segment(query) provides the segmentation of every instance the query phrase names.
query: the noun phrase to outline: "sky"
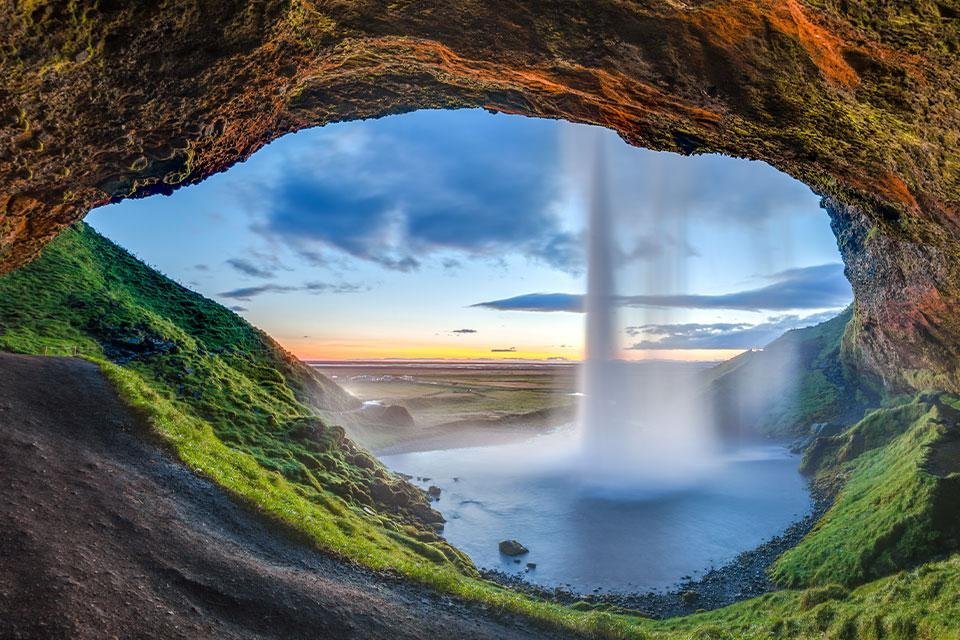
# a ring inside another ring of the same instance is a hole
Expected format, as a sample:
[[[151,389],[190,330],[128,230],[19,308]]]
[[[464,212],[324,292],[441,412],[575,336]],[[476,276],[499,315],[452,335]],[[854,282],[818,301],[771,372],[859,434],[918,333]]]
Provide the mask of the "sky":
[[[231,308],[304,359],[437,358],[581,359],[584,341],[581,297],[585,290],[585,203],[596,153],[604,156],[606,194],[614,224],[619,342],[623,358],[723,359],[746,349],[761,347],[788,329],[813,324],[837,314],[852,298],[830,227],[816,195],[800,183],[762,163],[719,156],[685,157],[629,147],[612,132],[584,125],[469,110],[430,111],[331,125],[284,136],[228,171],[164,197],[129,200],[94,210],[87,219],[96,229],[171,278]]]

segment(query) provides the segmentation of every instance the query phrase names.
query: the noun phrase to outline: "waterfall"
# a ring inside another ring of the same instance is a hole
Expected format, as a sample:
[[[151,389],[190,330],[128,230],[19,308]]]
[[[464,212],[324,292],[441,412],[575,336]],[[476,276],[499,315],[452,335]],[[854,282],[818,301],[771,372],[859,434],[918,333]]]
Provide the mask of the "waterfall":
[[[617,232],[620,225],[643,224],[643,219],[627,211],[622,220],[615,217],[608,185],[607,161],[601,132],[597,137],[595,155],[587,189],[587,292],[585,298],[585,360],[582,371],[582,397],[580,409],[583,478],[586,485],[607,491],[656,492],[687,486],[699,480],[713,468],[717,461],[710,413],[700,400],[699,385],[696,373],[673,364],[648,361],[638,364],[620,359],[619,335],[621,331],[616,283]],[[662,260],[646,263],[641,293],[654,292],[659,282],[670,275]],[[676,255],[675,262],[686,260],[687,256]],[[661,194],[650,193],[651,203]]]

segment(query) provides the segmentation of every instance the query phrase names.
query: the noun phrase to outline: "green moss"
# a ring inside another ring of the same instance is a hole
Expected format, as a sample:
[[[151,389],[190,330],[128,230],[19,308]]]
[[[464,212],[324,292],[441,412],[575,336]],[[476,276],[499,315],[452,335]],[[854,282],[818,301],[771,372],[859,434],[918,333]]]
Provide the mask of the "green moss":
[[[937,398],[922,395],[918,400],[896,408],[877,410],[842,435],[815,443],[804,462],[808,470],[831,476],[844,475],[847,479],[834,504],[809,535],[797,546],[785,553],[774,565],[772,575],[781,583],[791,586],[833,583],[856,584],[920,563],[956,547],[953,530],[956,525],[937,517],[946,502],[955,502],[956,487],[948,477],[931,472],[927,465],[930,452],[954,438],[953,427],[956,423],[957,411]]]

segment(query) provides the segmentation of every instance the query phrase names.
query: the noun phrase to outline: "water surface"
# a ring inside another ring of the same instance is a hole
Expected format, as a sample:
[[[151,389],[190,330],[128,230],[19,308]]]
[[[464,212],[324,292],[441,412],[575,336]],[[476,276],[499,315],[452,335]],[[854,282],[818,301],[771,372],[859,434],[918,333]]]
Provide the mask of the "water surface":
[[[719,462],[691,486],[648,489],[626,480],[619,486],[598,487],[584,482],[582,469],[572,459],[576,438],[568,428],[518,444],[410,453],[382,457],[390,468],[413,476],[419,486],[439,485],[443,493],[434,505],[448,519],[443,535],[471,557],[477,566],[522,573],[529,581],[549,586],[564,586],[579,591],[640,591],[668,588],[687,576],[697,577],[713,566],[719,566],[777,534],[808,512],[811,504],[804,479],[797,471],[799,460],[779,446],[753,446],[725,452]],[[498,541],[514,537],[531,550],[519,563],[498,552]],[[528,571],[527,562],[538,565]]]

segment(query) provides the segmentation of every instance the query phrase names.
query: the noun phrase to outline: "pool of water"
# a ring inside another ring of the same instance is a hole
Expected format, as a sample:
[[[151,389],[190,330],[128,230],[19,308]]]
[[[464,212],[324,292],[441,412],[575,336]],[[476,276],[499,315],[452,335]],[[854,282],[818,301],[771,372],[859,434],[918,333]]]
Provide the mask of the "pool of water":
[[[581,592],[658,590],[669,587],[689,576],[695,578],[713,566],[721,565],[779,533],[811,510],[811,503],[804,478],[796,471],[800,460],[779,446],[753,446],[725,451],[715,465],[695,482],[681,487],[648,489],[626,481],[622,487],[598,487],[584,481],[582,465],[572,463],[576,435],[568,428],[518,444],[420,452],[387,456],[381,459],[393,470],[414,476],[414,482],[425,488],[434,484],[443,490],[435,506],[446,517],[445,538],[468,554],[478,566],[523,574],[528,581],[548,586],[564,586]],[[498,541],[515,538],[531,550],[519,560],[498,553]]]

